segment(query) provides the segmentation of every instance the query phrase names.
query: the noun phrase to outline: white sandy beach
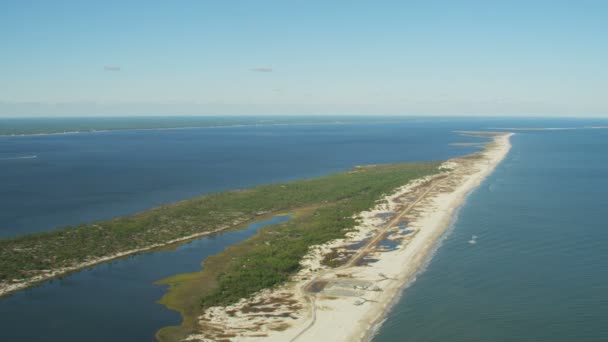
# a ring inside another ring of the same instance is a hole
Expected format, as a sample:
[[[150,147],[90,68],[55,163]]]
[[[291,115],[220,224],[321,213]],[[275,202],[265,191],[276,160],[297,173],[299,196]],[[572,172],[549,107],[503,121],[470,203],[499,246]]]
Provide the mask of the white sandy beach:
[[[302,264],[303,268],[288,284],[277,289],[262,291],[252,298],[228,307],[216,307],[208,309],[200,318],[201,333],[192,335],[187,339],[192,341],[229,340],[239,341],[252,340],[279,341],[355,341],[368,340],[373,331],[404,287],[412,281],[436,248],[438,242],[445,232],[455,212],[463,203],[467,195],[487,177],[507,154],[510,148],[510,133],[493,136],[494,141],[488,144],[485,150],[468,157],[452,159],[441,165],[446,171],[441,174],[412,182],[398,189],[372,210],[359,214],[360,222],[355,232],[349,233],[347,238],[312,248]],[[326,253],[333,250],[343,254],[346,263],[336,268],[328,268],[321,265],[321,260]],[[358,251],[346,247],[361,241]]]

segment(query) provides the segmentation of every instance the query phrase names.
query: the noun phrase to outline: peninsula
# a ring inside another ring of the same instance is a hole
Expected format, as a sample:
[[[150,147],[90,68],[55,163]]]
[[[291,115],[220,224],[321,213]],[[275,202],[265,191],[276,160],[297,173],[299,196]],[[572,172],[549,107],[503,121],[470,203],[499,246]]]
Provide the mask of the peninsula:
[[[358,167],[352,170],[323,177],[292,182],[266,185],[247,189],[211,194],[151,209],[134,215],[41,233],[0,239],[0,296],[25,288],[37,283],[104,262],[154,249],[182,243],[211,234],[230,229],[241,229],[254,222],[288,212],[296,212],[299,231],[283,238],[296,241],[298,236],[311,239],[300,239],[298,245],[290,250],[294,254],[284,255],[283,265],[286,269],[276,270],[281,276],[264,274],[273,280],[264,282],[267,286],[284,279],[294,270],[298,268],[299,260],[306,252],[310,244],[324,243],[332,239],[343,236],[346,230],[354,226],[353,214],[368,208],[385,193],[413,179],[437,172],[438,162],[427,162],[369,166]],[[309,229],[305,221],[314,215],[315,231]]]
[[[203,310],[195,322],[189,321],[187,325],[198,330],[183,339],[189,341],[228,340],[308,341],[359,341],[368,339],[402,289],[410,283],[435,249],[438,241],[445,232],[455,212],[463,203],[467,195],[487,177],[507,154],[510,148],[510,133],[460,132],[462,134],[491,137],[492,141],[486,144],[484,150],[465,157],[452,159],[439,165],[440,172],[411,180],[385,196],[374,206],[355,215],[356,226],[342,237],[319,245],[311,246],[300,263],[299,270],[282,285],[262,290],[229,305],[213,305],[203,299]],[[169,328],[158,335],[161,340],[174,340]],[[166,299],[176,294],[170,292]],[[180,293],[177,287],[171,291]]]
[[[280,341],[291,340],[360,340],[366,337],[400,291],[415,275],[437,244],[452,216],[467,194],[485,178],[508,152],[510,133],[458,132],[491,139],[480,152],[442,162],[407,163],[363,166],[329,176],[207,195],[152,209],[135,215],[42,233],[0,240],[0,297],[40,282],[104,262],[153,249],[175,245],[225,230],[240,229],[251,223],[281,214],[292,213],[292,219],[277,225],[265,227],[255,236],[203,261],[204,269],[198,272],[179,275],[158,282],[169,285],[169,291],[161,300],[162,304],[182,314],[182,325],[163,328],[156,334],[160,341],[188,341],[267,339]]]

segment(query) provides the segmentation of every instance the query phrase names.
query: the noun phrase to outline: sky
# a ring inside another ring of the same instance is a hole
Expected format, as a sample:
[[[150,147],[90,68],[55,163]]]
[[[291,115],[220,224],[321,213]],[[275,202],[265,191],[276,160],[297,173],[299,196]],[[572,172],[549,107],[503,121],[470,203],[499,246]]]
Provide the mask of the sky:
[[[360,115],[461,115],[608,116],[608,1],[529,1],[447,1],[312,1],[61,1],[0,0],[0,116],[179,115],[343,114]]]

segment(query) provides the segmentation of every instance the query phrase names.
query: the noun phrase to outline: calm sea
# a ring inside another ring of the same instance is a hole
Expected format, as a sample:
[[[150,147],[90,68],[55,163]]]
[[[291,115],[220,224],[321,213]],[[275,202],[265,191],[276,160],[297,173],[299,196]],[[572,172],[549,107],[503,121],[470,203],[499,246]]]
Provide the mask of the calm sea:
[[[606,340],[608,252],[600,213],[608,204],[602,196],[608,191],[607,130],[589,130],[522,132],[513,138],[513,150],[487,182],[471,195],[452,230],[428,268],[403,296],[376,338],[381,341],[405,340],[418,341]],[[603,122],[568,120],[406,119],[389,123],[361,123],[209,128],[181,130],[114,131],[82,134],[0,137],[0,236],[12,236],[136,212],[153,206],[210,192],[326,174],[363,164],[421,160],[439,160],[472,152],[472,148],[447,145],[452,142],[475,141],[452,132],[514,126],[561,127],[599,125]],[[257,228],[273,221],[251,226],[248,230],[221,234],[189,244],[177,250],[143,254],[88,269],[0,300],[0,341],[149,341],[161,326],[177,324],[180,316],[155,303],[162,296],[164,288],[151,283],[167,276],[200,269],[200,260],[252,235]],[[467,244],[472,234],[479,236],[475,246]]]
[[[608,130],[599,129],[586,130],[521,132],[512,139],[513,147],[509,155],[483,185],[471,194],[448,235],[427,268],[404,293],[389,315],[374,341],[450,341],[454,342],[477,341],[608,341],[608,227],[605,216],[608,206]],[[472,235],[478,236],[476,245],[469,244]]]
[[[356,165],[416,160],[438,160],[469,153],[475,149],[447,145],[452,142],[480,140],[456,135],[452,130],[467,128],[472,123],[458,120],[438,120],[433,124],[423,120],[407,120],[399,123],[263,126],[190,129],[184,130],[134,130],[78,134],[0,137],[0,206],[0,228],[4,236],[52,229],[67,224],[74,224],[135,212],[160,204],[214,191],[241,188],[257,184],[317,176],[346,169]],[[216,254],[231,245],[250,237],[262,225],[276,222],[271,221],[253,225],[247,230],[222,234],[195,241],[176,250],[142,254],[96,267],[22,291],[0,301],[0,341],[152,341],[156,331],[162,327],[179,324],[180,316],[155,302],[163,296],[166,287],[152,284],[158,280],[176,274],[200,270],[200,263],[206,256]]]
[[[472,141],[476,139],[457,135],[452,130],[470,127],[470,120],[438,120],[434,123],[424,120],[407,120],[402,122],[390,123],[230,127],[175,130],[134,130],[58,135],[14,136],[0,136],[0,237],[40,231],[133,213],[166,203],[207,193],[247,187],[258,184],[318,176],[347,169],[357,165],[406,161],[439,160],[472,152],[473,148],[449,146],[449,142]]]

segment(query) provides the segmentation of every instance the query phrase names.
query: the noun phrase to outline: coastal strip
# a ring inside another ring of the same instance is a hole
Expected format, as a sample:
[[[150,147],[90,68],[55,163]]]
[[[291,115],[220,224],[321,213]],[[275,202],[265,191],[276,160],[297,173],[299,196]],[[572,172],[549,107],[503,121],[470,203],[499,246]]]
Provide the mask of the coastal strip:
[[[443,172],[417,179],[397,189],[372,209],[357,215],[357,227],[343,238],[321,245],[311,247],[301,263],[301,270],[285,285],[260,291],[253,296],[231,305],[208,307],[198,318],[198,331],[189,335],[186,341],[231,340],[242,341],[264,339],[270,341],[368,341],[374,329],[381,321],[403,288],[409,284],[428,260],[450,223],[456,210],[463,204],[466,196],[488,176],[509,152],[511,133],[459,132],[463,134],[493,138],[482,151],[460,158],[451,159],[440,166]]]
[[[281,213],[290,212],[298,214],[298,225],[266,237],[286,239],[280,243],[295,243],[293,248],[286,249],[278,265],[273,254],[265,254],[260,260],[280,266],[267,269],[270,273],[264,275],[257,273],[255,277],[262,277],[263,281],[259,282],[254,278],[247,278],[234,284],[230,290],[223,294],[216,294],[213,300],[226,305],[231,300],[246,297],[262,288],[282,282],[298,270],[299,261],[306,253],[309,245],[320,244],[343,236],[346,230],[354,226],[352,215],[368,208],[385,193],[410,180],[437,173],[438,162],[425,162],[363,166],[342,172],[321,177],[290,182],[263,185],[248,189],[230,191],[206,195],[151,209],[133,215],[40,233],[0,239],[0,296],[85,268],[137,253],[181,243],[225,230],[245,228],[248,224]],[[194,288],[192,303],[186,303],[190,311],[197,308],[198,298],[205,295]],[[309,240],[295,239],[304,235],[309,236]],[[262,248],[254,247],[251,251],[264,252]],[[226,264],[220,267],[227,271],[231,264]],[[269,245],[269,250],[274,253],[274,245]],[[263,243],[277,243],[271,239]]]

